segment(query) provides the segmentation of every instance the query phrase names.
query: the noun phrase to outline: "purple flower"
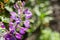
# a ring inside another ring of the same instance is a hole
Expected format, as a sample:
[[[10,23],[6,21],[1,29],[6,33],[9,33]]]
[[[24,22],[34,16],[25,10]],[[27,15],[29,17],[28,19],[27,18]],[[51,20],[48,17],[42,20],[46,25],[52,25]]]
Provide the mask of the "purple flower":
[[[21,34],[25,34],[25,31],[21,29],[20,32]]]
[[[25,33],[27,29],[28,28],[24,28],[22,27],[19,32],[21,33],[19,34],[25,34]]]
[[[22,5],[24,8],[25,3],[23,0]]]
[[[22,37],[22,35],[18,33],[16,33],[15,36],[17,39],[21,39]]]
[[[9,34],[5,34],[4,38],[6,39],[4,40],[10,40],[11,35]]]
[[[32,14],[32,13],[28,14],[25,14],[25,18],[27,19],[31,18]]]
[[[5,24],[4,26],[3,22],[0,22],[0,26],[4,29],[5,29]]]
[[[5,29],[5,26],[2,22],[1,27]]]
[[[1,26],[4,30],[5,29],[5,25],[2,24]]]
[[[29,9],[25,9],[24,12],[24,14],[26,14],[28,10]]]
[[[11,17],[12,16],[16,16],[16,13],[14,12],[10,12]]]
[[[15,30],[14,26],[11,26],[10,25],[9,30],[12,31],[14,30],[15,32]]]
[[[21,20],[20,18],[16,18],[15,20],[16,24],[20,24]]]
[[[15,24],[13,22],[9,22],[10,26],[11,25]]]
[[[14,12],[10,12],[11,17],[9,18],[16,19],[16,13]]]
[[[15,40],[17,39],[13,36],[9,39],[11,40]]]
[[[30,21],[29,20],[25,20],[24,25],[26,26],[24,27],[30,28]]]
[[[20,20],[16,20],[16,24],[20,24]]]
[[[11,19],[15,20],[16,18],[16,16],[10,16]]]
[[[15,10],[16,9],[19,9],[19,7],[17,3],[14,5]]]
[[[15,27],[14,27],[12,22],[10,22],[9,27],[10,32],[11,31],[15,31]]]
[[[31,10],[30,12],[27,8],[24,12],[25,14],[25,18],[28,19],[32,17],[32,15]]]
[[[20,9],[21,6],[24,7],[25,3],[26,2],[19,2],[14,5],[15,10],[16,9]],[[18,3],[21,5],[19,6]]]
[[[11,30],[10,33],[10,34],[14,34],[15,30]]]
[[[25,31],[29,28],[22,27],[21,29]]]
[[[13,22],[9,22],[9,26],[13,26],[14,23]]]
[[[8,33],[7,34],[6,33],[4,37],[5,39],[6,40],[16,40],[16,38],[12,35]]]
[[[18,14],[21,14],[21,9],[18,9]]]

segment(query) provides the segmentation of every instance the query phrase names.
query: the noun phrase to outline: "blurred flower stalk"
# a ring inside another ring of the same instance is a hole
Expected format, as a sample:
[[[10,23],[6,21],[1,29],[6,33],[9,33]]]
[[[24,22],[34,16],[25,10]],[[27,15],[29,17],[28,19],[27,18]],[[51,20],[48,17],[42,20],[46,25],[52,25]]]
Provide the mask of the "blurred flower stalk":
[[[25,2],[23,1],[24,2],[19,1],[14,4],[14,8],[16,11],[17,12],[11,11],[10,14],[11,15],[10,18],[8,29],[6,29],[6,27],[3,22],[0,22],[0,26],[3,30],[4,28],[5,33],[6,32],[3,36],[4,39],[7,40],[18,40],[16,39],[21,40],[22,40],[23,36],[25,33],[30,27],[30,20],[28,19],[31,19],[32,15],[32,14],[31,10],[30,12],[28,8],[24,8]],[[24,17],[24,21],[23,19]],[[21,26],[21,24],[22,24],[22,25]]]

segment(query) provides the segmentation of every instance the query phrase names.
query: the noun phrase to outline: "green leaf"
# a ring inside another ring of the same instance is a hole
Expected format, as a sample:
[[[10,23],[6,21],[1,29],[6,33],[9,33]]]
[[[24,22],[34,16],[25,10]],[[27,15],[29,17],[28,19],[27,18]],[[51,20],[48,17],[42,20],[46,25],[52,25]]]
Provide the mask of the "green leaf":
[[[39,6],[38,5],[34,8],[34,11],[38,17],[39,15],[40,17],[41,13],[39,10]]]
[[[5,18],[1,16],[0,15],[0,20],[1,18],[2,22],[9,23],[9,18],[5,17]]]
[[[10,0],[10,2],[14,3],[16,1],[14,0]]]
[[[6,6],[5,5],[5,9],[9,11],[10,12],[14,11],[13,10],[12,7]]]

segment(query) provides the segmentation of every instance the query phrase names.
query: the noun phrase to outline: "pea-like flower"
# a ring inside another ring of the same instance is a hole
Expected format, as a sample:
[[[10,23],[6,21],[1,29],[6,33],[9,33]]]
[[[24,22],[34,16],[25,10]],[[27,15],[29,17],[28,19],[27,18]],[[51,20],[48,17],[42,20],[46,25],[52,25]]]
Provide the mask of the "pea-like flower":
[[[5,29],[5,26],[3,22],[0,22],[0,27],[4,29]]]
[[[21,33],[19,34],[25,34],[25,31],[29,28],[24,28],[22,27],[19,32]]]
[[[17,39],[21,39],[22,37],[22,35],[18,33],[16,33],[15,36]]]
[[[31,10],[30,12],[28,9],[24,9],[24,11],[22,7],[21,9],[21,5],[23,8],[25,4],[24,2],[21,2],[20,7],[17,2],[14,6],[14,8],[18,11],[16,12],[12,11],[14,12],[10,12],[10,16],[11,14],[10,19],[9,26],[7,32],[4,37],[5,37],[5,40],[18,40],[16,39],[22,40],[22,38],[23,36],[30,27],[30,21],[29,20],[32,16]],[[22,20],[21,14],[26,15],[24,17],[26,18],[23,20]],[[6,28],[5,27],[4,24],[2,22],[2,27]],[[22,23],[24,26],[19,25]]]
[[[30,21],[29,20],[25,20],[24,24],[26,28],[30,28]]]
[[[5,40],[16,40],[16,37],[15,36],[8,33],[6,34],[5,34],[4,38],[5,36]]]
[[[31,10],[30,12],[27,8],[24,12],[25,14],[25,18],[28,19],[32,17],[32,15]]]

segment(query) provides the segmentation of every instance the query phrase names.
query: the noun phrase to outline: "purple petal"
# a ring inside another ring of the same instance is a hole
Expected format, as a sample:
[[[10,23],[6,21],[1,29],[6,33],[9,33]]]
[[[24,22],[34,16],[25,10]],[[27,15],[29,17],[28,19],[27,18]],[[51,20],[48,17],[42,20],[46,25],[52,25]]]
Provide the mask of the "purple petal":
[[[5,25],[1,22],[0,21],[0,26],[4,29],[5,29]]]
[[[16,40],[16,39],[13,35],[9,34],[7,34],[4,36],[5,40]]]
[[[21,20],[20,18],[16,18],[15,20],[17,25],[18,24],[22,21]]]
[[[21,28],[19,32],[22,34],[25,34],[25,31],[28,29],[26,28]]]
[[[9,39],[11,40],[15,40],[17,39],[13,36]]]
[[[1,27],[5,29],[5,25],[1,25]]]
[[[18,20],[17,19],[16,24],[20,24],[20,21]]]
[[[11,19],[15,20],[16,18],[16,16],[10,16]]]
[[[19,9],[19,7],[17,3],[14,5],[15,10],[16,9]]]
[[[10,12],[11,16],[9,17],[12,19],[16,19],[16,13],[14,12]]]
[[[16,13],[14,12],[10,12],[11,16],[16,16]]]
[[[28,20],[27,19],[24,23],[25,27],[30,28],[30,21]]]
[[[26,14],[28,10],[29,9],[25,9],[24,12]]]
[[[9,29],[11,31],[16,29],[12,26],[10,26]]]
[[[10,31],[14,30],[15,32],[15,27],[14,27],[12,22],[10,22],[9,25],[9,29]]]
[[[19,8],[18,10],[18,14],[21,14],[21,10]]]
[[[25,34],[25,31],[21,29],[19,32],[22,34]]]
[[[13,22],[9,22],[10,26],[11,25],[15,24]]]
[[[21,39],[22,37],[23,36],[18,33],[15,34],[15,35],[17,39]]]
[[[24,12],[25,14],[25,18],[28,19],[32,17],[32,15],[31,10],[30,12],[27,8]]]
[[[21,29],[25,31],[29,28],[26,28],[22,27]]]
[[[14,34],[15,30],[11,30],[10,33],[10,34]]]
[[[32,13],[28,14],[25,14],[25,18],[28,19],[32,17]]]
[[[5,25],[3,24],[0,26],[5,29]]]
[[[13,22],[9,22],[9,26],[13,26]]]
[[[25,4],[24,0],[22,3],[22,6],[26,5]]]
[[[4,40],[10,40],[11,35],[9,34],[5,34],[4,38],[6,39]]]

